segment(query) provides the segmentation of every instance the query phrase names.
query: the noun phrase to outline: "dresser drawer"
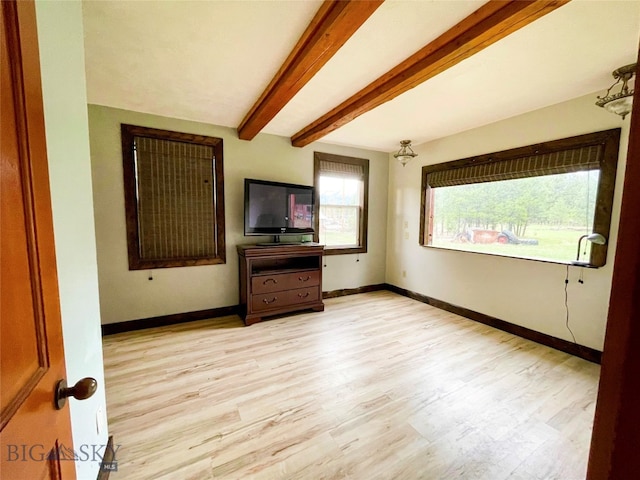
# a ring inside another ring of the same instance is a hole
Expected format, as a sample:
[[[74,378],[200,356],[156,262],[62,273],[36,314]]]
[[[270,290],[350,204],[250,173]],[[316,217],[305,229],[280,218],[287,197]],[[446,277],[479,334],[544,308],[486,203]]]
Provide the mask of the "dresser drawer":
[[[299,304],[303,303],[316,302],[320,297],[320,286],[311,286],[309,287],[292,290],[288,292],[289,296],[289,300],[291,304]]]
[[[301,288],[305,287],[316,286],[320,284],[320,271],[305,271],[294,273],[277,274],[267,275],[256,275],[251,278],[251,293],[255,295],[265,293],[282,291]]]
[[[288,298],[288,291],[278,292],[264,294],[260,294],[251,296],[251,312],[257,312],[266,310],[277,309],[289,305]]]
[[[283,307],[308,303],[317,302],[319,298],[320,290],[319,286],[314,286],[310,287],[286,291],[254,295],[251,298],[251,308],[253,312],[269,310],[276,310]]]

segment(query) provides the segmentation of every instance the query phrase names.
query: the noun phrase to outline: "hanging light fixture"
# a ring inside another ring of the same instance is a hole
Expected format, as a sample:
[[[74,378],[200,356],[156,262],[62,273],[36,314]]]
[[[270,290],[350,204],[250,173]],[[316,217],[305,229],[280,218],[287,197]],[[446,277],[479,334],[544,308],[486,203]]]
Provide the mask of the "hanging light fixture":
[[[399,151],[394,154],[394,158],[400,161],[403,167],[412,159],[418,155],[412,150],[411,145],[411,140],[402,140],[400,143],[401,147]]]
[[[635,74],[637,64],[633,63],[619,68],[613,71],[612,75],[616,81],[607,91],[604,97],[599,96],[596,105],[602,107],[611,112],[619,115],[624,119],[626,115],[630,113],[632,106],[632,102],[634,93],[634,89],[629,89],[628,84]],[[618,93],[610,94],[611,90],[620,82],[622,82],[621,90]]]

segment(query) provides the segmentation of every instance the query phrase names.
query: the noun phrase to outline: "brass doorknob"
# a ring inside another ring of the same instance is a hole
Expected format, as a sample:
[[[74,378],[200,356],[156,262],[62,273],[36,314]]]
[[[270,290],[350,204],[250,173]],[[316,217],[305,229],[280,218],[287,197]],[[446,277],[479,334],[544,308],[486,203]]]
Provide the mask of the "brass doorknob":
[[[86,399],[92,396],[97,389],[97,382],[94,378],[86,377],[77,382],[73,387],[68,388],[67,383],[65,379],[60,380],[57,384],[55,392],[55,397],[54,402],[57,410],[62,409],[66,403],[66,397],[74,397],[75,399],[82,400]]]

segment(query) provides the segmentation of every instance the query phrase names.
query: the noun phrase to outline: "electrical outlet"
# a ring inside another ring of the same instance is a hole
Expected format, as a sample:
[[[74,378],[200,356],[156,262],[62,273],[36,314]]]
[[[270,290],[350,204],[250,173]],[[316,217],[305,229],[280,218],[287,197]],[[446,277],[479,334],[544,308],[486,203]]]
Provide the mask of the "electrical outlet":
[[[407,227],[408,229],[408,221],[405,220],[403,225],[404,225],[405,230]]]
[[[407,240],[409,239],[409,234],[410,233],[406,232],[404,234],[404,239]]]
[[[402,273],[402,277],[405,278],[406,278],[406,270],[403,270]]]

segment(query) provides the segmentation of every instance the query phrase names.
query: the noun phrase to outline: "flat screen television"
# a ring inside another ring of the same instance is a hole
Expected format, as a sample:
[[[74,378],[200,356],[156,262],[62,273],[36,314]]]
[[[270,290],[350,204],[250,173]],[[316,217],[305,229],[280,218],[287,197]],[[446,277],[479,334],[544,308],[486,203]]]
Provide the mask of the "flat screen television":
[[[244,235],[274,235],[274,241],[278,243],[280,235],[297,235],[314,233],[314,187],[253,179],[245,179],[244,200]]]

